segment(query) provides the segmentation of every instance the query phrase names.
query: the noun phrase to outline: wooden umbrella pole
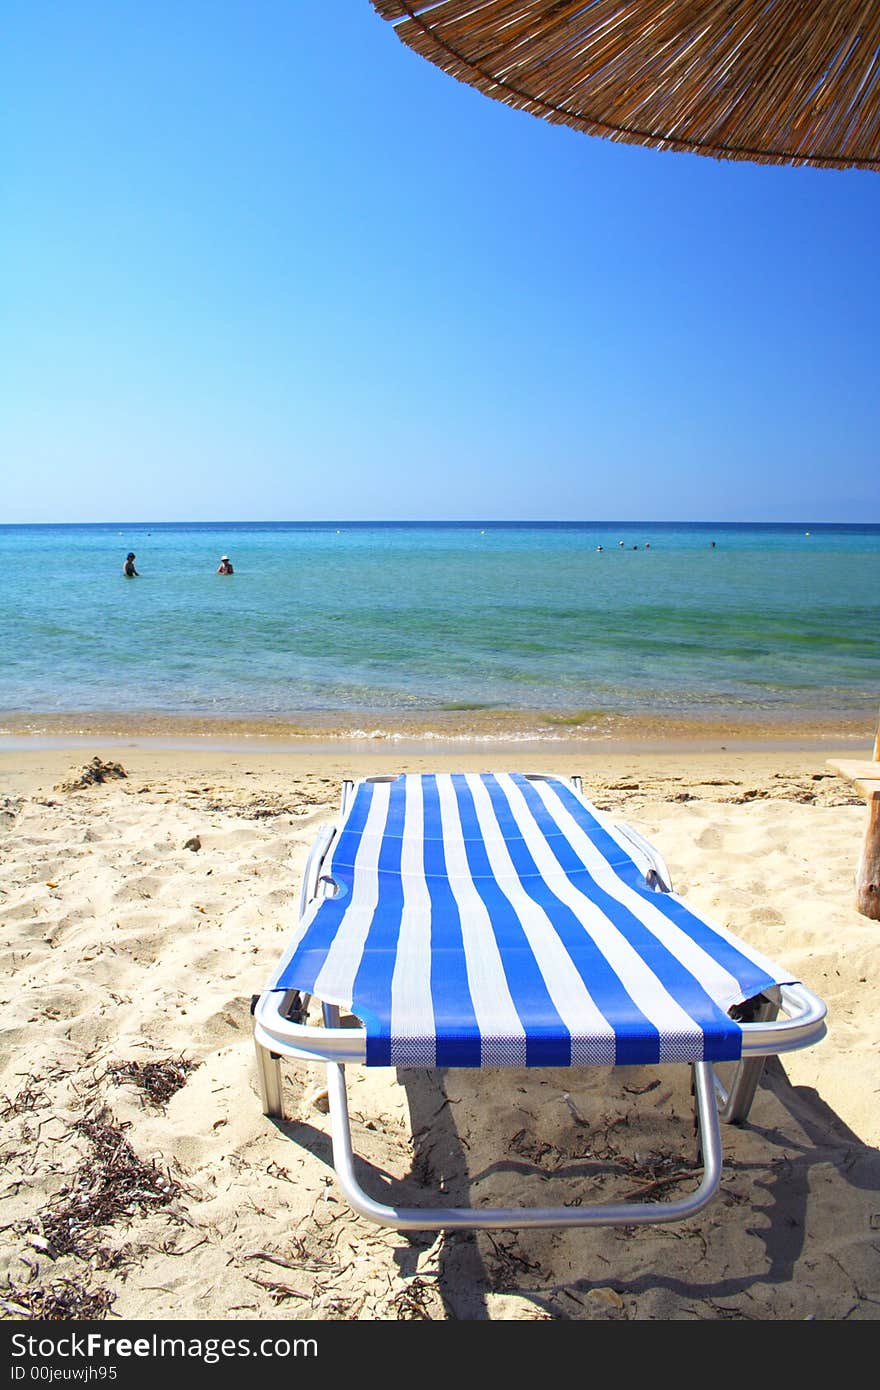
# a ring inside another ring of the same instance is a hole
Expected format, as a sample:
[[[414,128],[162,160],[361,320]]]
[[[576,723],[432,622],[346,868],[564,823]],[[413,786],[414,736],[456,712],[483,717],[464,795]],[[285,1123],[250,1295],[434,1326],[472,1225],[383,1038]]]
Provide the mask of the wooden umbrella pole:
[[[880,721],[878,727],[872,758],[877,765],[877,781],[866,784],[868,815],[868,821],[856,881],[857,899],[856,904],[859,912],[873,920],[880,920]]]
[[[856,905],[859,912],[873,920],[880,921],[880,788],[868,798],[868,821],[857,876],[856,886],[857,890]]]
[[[859,862],[856,874],[856,908],[862,915],[880,922],[880,724],[879,722],[871,760],[829,760],[829,766],[839,775],[855,784],[867,802],[867,823]]]

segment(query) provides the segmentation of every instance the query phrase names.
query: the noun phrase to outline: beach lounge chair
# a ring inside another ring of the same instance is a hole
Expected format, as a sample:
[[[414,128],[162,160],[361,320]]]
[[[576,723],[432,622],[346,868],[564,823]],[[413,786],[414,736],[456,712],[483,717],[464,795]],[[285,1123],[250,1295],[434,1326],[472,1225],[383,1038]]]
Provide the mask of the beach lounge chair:
[[[365,778],[344,784],[339,826],[325,828],[311,851],[302,888],[300,920],[287,950],[254,1005],[255,1037],[264,1114],[283,1118],[280,1057],[326,1062],[334,1163],[343,1190],[354,1210],[377,1222],[403,1229],[635,1225],[687,1218],[705,1206],[719,1187],[722,1163],[719,1119],[738,1124],[746,1118],[766,1056],[810,1045],[825,1035],[825,1005],[804,986],[675,895],[661,857],[635,831],[600,812],[583,796],[579,778],[469,773]],[[401,1068],[571,1068],[686,1064],[692,1068],[703,1177],[696,1190],[676,1200],[518,1208],[393,1207],[371,1199],[355,1179],[343,1067],[352,1064]],[[737,1063],[733,1082],[723,1087],[712,1064]],[[311,1000],[322,1005],[323,1025],[306,1020]]]

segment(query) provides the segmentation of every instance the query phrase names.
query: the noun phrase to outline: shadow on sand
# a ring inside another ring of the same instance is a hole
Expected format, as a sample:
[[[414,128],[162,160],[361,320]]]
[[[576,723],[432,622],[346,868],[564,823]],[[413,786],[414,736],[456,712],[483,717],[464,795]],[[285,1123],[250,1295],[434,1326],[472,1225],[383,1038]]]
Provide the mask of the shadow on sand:
[[[720,1192],[702,1212],[680,1223],[639,1227],[395,1234],[395,1254],[402,1276],[432,1279],[449,1318],[867,1319],[880,1316],[880,1152],[860,1141],[813,1089],[792,1087],[778,1058],[769,1060],[746,1126],[722,1126],[724,1166]],[[644,1198],[662,1201],[694,1187],[698,1172],[688,1068],[613,1068],[584,1077],[582,1072],[399,1071],[398,1081],[406,1093],[413,1141],[410,1172],[397,1178],[380,1162],[356,1159],[356,1176],[370,1196],[398,1206],[571,1205]],[[284,1127],[328,1165],[332,1160],[328,1138],[309,1126]],[[360,1125],[353,1116],[353,1142],[357,1155]]]

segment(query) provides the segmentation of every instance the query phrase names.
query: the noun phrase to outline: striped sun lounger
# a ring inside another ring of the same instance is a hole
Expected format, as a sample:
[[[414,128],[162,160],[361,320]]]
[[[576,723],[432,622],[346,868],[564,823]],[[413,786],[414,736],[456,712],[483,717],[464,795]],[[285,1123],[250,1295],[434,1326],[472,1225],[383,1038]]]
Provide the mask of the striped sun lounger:
[[[697,913],[671,891],[668,870],[657,852],[628,826],[615,823],[583,797],[578,778],[464,773],[369,778],[345,785],[339,826],[325,829],[312,849],[303,884],[300,922],[265,991],[254,1000],[255,1032],[264,1113],[283,1116],[280,1056],[326,1062],[336,1170],[352,1207],[371,1219],[403,1229],[623,1224],[676,1220],[700,1209],[715,1194],[721,1173],[720,1119],[739,1123],[746,1118],[766,1056],[809,1045],[824,1035],[825,1006],[811,991],[722,927]],[[704,1174],[698,1190],[676,1201],[545,1208],[396,1208],[376,1202],[355,1181],[344,1078],[345,1063],[404,1068],[541,1068],[691,1064]],[[730,1089],[722,1087],[712,1063],[738,1063]],[[323,1027],[305,1022],[311,999],[323,1005]],[[354,1016],[360,1027],[339,1027],[340,1009]]]

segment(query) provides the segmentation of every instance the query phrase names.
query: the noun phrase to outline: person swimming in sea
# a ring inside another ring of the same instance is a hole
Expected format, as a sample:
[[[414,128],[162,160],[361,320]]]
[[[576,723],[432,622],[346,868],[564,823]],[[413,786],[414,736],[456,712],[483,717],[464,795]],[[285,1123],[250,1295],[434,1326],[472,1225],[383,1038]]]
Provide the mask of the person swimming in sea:
[[[138,572],[135,566],[135,561],[136,557],[134,552],[129,552],[123,566],[123,573],[125,577],[139,577]]]
[[[217,570],[217,574],[230,575],[234,573],[234,568],[227,555],[222,556]]]

